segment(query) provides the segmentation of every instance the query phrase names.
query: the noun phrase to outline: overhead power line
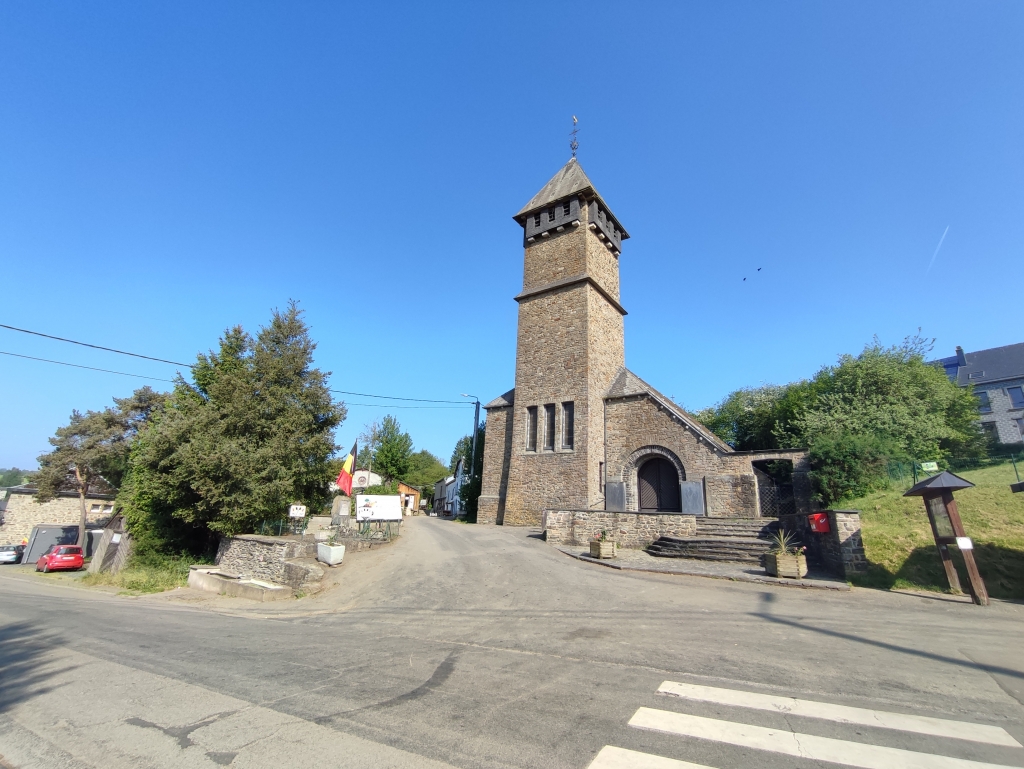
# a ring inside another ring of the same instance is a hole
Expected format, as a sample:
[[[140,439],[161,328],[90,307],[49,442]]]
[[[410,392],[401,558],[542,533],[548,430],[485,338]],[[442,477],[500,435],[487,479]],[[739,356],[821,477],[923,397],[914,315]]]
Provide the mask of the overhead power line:
[[[440,400],[379,395],[345,391],[335,389],[331,389],[331,392],[358,396],[361,397],[369,397],[393,400],[409,401],[435,403],[441,403],[467,405],[473,405],[468,404],[464,401]]]
[[[189,364],[140,354],[65,338],[12,326],[0,323],[0,327],[19,332],[64,342],[143,359],[189,368],[193,368],[197,364]],[[456,404],[460,406],[472,405],[462,401],[425,399],[352,392],[329,388],[331,392],[362,397],[414,402]],[[12,356],[86,369],[173,383],[174,380],[170,380],[109,370],[62,362],[11,353],[2,353]],[[350,404],[360,406],[375,406],[384,404]],[[409,406],[397,406],[393,408],[414,408]]]
[[[0,323],[0,327],[20,332],[87,347],[108,351],[124,355],[191,368],[193,364],[188,364],[120,350],[116,349],[64,338],[38,332],[15,327]]]
[[[32,360],[96,371],[152,380],[157,381],[174,383],[174,380],[169,380],[147,376],[86,366],[82,365],[24,355],[8,352],[0,351],[0,354]]]
[[[425,406],[413,405],[391,404],[374,404],[346,402],[343,404],[347,407],[350,406],[373,407],[385,409],[399,408],[402,409],[459,409],[461,406]],[[468,406],[472,407],[474,404],[462,404],[462,408]]]

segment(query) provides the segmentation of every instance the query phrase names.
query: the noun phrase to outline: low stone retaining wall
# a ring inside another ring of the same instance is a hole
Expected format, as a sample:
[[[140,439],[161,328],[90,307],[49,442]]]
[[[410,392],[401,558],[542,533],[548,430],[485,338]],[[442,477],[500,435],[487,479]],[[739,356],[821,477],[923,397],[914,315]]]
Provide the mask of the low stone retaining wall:
[[[557,545],[585,545],[606,530],[607,536],[622,547],[633,548],[644,548],[662,536],[692,536],[696,534],[696,517],[691,515],[635,512],[616,512],[589,510],[548,510],[544,512],[542,524],[547,542]]]
[[[821,566],[842,578],[846,578],[866,572],[868,565],[861,536],[860,510],[827,510],[829,522],[830,531],[826,533],[811,532],[807,514],[802,514],[786,516],[781,519],[787,529],[794,532],[807,547],[808,560]]]
[[[259,579],[280,584],[288,584],[295,581],[295,574],[289,574],[285,561],[298,558],[316,558],[316,543],[292,538],[284,538],[255,535],[236,535],[235,537],[222,537],[214,563],[223,570],[251,579]]]

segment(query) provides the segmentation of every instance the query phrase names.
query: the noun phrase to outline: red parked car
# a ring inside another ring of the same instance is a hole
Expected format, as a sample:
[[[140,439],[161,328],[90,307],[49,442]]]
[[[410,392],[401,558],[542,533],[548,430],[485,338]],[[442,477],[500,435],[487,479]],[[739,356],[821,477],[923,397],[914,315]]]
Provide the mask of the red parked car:
[[[83,547],[75,545],[53,545],[38,560],[36,564],[36,571],[41,571],[45,573],[55,570],[74,570],[81,569],[84,565]]]

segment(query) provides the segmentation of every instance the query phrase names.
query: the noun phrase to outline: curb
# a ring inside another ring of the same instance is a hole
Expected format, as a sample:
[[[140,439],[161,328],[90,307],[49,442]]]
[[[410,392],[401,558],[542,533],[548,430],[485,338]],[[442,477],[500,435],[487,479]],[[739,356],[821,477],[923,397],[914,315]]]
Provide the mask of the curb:
[[[734,576],[711,574],[695,571],[683,571],[663,569],[655,567],[635,566],[626,566],[580,554],[558,547],[554,548],[560,552],[574,559],[622,571],[665,574],[677,576],[689,576],[760,584],[777,585],[785,587],[842,592],[851,592],[851,586],[844,582],[829,583],[806,580],[790,580],[766,576],[762,577],[748,575]]]

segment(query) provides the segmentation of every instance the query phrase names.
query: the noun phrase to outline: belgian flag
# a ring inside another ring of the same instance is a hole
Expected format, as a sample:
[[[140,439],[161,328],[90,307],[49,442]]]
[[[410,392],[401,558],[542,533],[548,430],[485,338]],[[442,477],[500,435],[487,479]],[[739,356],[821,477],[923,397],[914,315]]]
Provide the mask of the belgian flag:
[[[358,454],[357,445],[356,441],[347,457],[346,457],[341,470],[336,480],[336,484],[345,495],[351,496],[352,487],[356,458]]]

